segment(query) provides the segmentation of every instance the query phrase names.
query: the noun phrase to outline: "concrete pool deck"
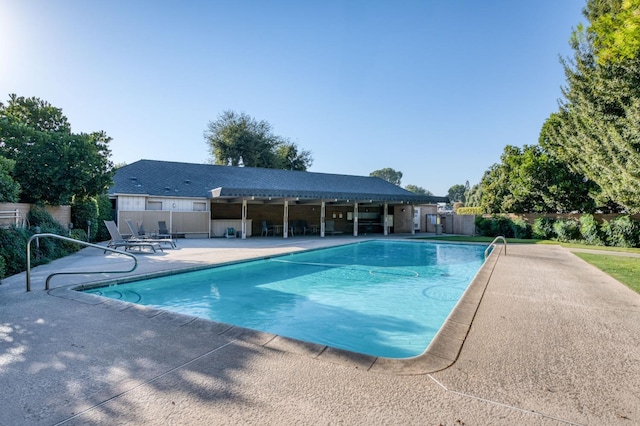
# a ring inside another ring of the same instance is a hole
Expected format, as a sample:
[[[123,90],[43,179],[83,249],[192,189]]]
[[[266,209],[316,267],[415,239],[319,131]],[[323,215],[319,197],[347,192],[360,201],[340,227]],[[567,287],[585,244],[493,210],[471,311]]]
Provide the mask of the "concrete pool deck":
[[[53,271],[129,268],[131,259],[91,248],[32,270],[32,292],[25,292],[25,273],[5,279],[0,287],[0,369],[1,397],[0,424],[296,424],[432,424],[436,425],[517,424],[640,424],[640,296],[560,246],[509,245],[507,256],[500,255],[492,267],[481,299],[454,365],[429,374],[391,374],[339,356],[310,356],[308,347],[265,345],[262,333],[239,335],[221,333],[218,324],[197,320],[186,323],[183,316],[167,314],[122,303],[89,303],[82,298],[59,297],[67,286],[116,276],[54,276],[49,293],[44,290],[44,278]],[[334,238],[252,238],[245,240],[179,240],[177,249],[155,254],[141,254],[136,275],[220,263],[366,239],[343,236]]]

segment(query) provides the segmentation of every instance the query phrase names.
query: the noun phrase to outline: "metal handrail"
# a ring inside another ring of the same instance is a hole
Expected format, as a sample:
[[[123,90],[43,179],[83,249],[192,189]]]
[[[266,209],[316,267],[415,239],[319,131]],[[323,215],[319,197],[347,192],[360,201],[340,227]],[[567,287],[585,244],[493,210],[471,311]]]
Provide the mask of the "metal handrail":
[[[28,239],[26,249],[26,259],[27,263],[26,276],[26,291],[29,292],[31,285],[31,260],[30,256],[31,248],[30,244],[35,239],[46,237],[50,237],[67,241],[90,247],[93,247],[102,250],[125,255],[134,259],[134,265],[130,270],[124,271],[93,271],[65,272],[61,272],[50,274],[46,279],[45,286],[45,290],[49,290],[49,283],[51,278],[58,275],[68,275],[102,273],[126,273],[134,271],[138,265],[138,260],[133,254],[123,251],[78,240],[60,235],[48,233],[44,233],[40,234],[35,234]]]
[[[485,260],[487,256],[487,252],[488,252],[490,248],[495,246],[497,241],[500,239],[503,241],[504,247],[504,254],[506,257],[507,251],[507,241],[505,237],[503,236],[496,236],[494,239],[485,250],[484,254]]]

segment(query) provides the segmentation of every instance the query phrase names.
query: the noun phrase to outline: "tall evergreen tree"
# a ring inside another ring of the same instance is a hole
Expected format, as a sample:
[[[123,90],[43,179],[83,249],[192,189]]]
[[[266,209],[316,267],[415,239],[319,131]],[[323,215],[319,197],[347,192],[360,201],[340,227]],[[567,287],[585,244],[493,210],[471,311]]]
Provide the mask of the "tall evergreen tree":
[[[632,212],[640,211],[640,61],[638,39],[619,35],[625,32],[624,23],[636,19],[640,9],[640,2],[636,0],[589,0],[583,13],[592,25],[588,27],[578,26],[570,41],[575,54],[571,60],[562,60],[567,80],[559,111],[551,115],[542,129],[539,142],[543,148],[568,165],[572,170],[598,185],[602,192],[597,199],[600,206],[617,204]]]

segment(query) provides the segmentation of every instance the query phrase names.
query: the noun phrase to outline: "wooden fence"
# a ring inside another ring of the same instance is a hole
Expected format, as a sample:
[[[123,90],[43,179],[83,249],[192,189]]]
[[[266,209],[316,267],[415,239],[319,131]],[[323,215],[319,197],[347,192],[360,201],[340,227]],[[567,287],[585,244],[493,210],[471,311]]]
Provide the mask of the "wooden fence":
[[[0,228],[13,226],[25,228],[29,226],[28,219],[28,214],[33,205],[25,203],[0,203]],[[66,229],[71,221],[71,206],[50,206],[46,205],[45,209],[56,221]]]

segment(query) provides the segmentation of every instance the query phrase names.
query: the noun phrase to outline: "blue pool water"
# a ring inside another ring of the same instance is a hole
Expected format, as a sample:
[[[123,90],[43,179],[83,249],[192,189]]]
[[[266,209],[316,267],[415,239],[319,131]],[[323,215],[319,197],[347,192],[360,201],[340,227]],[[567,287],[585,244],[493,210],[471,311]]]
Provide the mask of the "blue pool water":
[[[90,289],[86,292],[199,317],[374,356],[405,358],[420,355],[427,347],[483,263],[485,246],[404,241],[369,241],[360,243],[299,253],[117,285]]]

